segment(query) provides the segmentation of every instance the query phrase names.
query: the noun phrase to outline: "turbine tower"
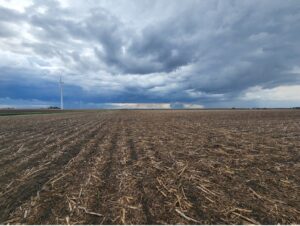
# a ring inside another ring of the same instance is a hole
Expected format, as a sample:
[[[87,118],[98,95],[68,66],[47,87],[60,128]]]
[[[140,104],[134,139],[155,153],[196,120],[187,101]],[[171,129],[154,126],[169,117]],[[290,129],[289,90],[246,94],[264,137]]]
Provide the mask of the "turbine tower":
[[[63,85],[62,76],[60,76],[60,82],[59,80],[60,90],[60,103],[61,101],[60,105],[62,105],[60,107],[62,111],[64,107],[63,104]]]

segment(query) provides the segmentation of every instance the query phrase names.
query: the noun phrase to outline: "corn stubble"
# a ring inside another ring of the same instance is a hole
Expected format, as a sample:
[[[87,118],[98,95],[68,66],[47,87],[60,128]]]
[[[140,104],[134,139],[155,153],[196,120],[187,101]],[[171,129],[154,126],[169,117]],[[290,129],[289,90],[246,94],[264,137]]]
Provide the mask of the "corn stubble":
[[[295,110],[207,111],[203,110],[175,111],[121,111],[92,111],[51,115],[44,115],[9,117],[0,117],[0,222],[7,224],[187,224],[300,224],[300,111]]]

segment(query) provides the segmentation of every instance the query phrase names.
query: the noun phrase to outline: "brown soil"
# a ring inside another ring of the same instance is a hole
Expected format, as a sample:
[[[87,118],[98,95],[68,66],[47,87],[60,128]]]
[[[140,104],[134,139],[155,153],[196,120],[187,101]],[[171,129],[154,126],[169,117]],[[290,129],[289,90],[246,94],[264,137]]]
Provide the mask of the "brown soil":
[[[227,110],[130,111],[119,111],[103,111],[71,112],[62,114],[0,117],[0,223],[9,224],[172,224],[300,224],[300,110]]]

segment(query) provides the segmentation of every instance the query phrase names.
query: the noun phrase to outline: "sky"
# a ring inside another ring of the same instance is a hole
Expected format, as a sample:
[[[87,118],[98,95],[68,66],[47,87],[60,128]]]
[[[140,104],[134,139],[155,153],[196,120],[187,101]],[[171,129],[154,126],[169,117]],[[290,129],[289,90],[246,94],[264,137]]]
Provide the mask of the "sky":
[[[296,0],[167,0],[49,0],[0,0],[0,107],[33,108],[52,106],[60,106],[59,77],[62,76],[64,83],[64,100],[66,108],[204,108],[235,107],[293,107],[300,106],[300,2]]]

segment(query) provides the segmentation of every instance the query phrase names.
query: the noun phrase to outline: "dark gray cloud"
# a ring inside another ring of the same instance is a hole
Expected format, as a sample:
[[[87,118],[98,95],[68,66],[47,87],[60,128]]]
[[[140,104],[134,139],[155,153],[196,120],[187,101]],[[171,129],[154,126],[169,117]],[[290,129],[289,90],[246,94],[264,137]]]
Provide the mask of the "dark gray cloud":
[[[14,30],[10,28],[10,25],[4,22],[0,22],[0,39],[1,37],[3,38],[7,38],[16,36],[18,33]]]
[[[18,72],[21,67],[31,71],[32,80],[42,74],[45,80],[53,81],[62,73],[70,84],[82,87],[83,91],[93,94],[103,100],[135,102],[191,102],[204,103],[209,106],[213,103],[241,103],[245,94],[254,87],[260,87],[267,90],[281,86],[300,85],[300,44],[300,4],[295,0],[237,1],[233,0],[223,1],[150,1],[134,1],[130,3],[121,0],[113,3],[93,1],[37,1],[20,11],[5,7],[0,7],[0,37],[3,41],[0,47],[4,54],[0,55],[5,61],[0,67],[0,73],[6,65]],[[17,56],[18,64],[12,65]]]
[[[13,22],[17,22],[25,18],[25,15],[15,10],[6,8],[1,6],[0,7],[0,21]]]

